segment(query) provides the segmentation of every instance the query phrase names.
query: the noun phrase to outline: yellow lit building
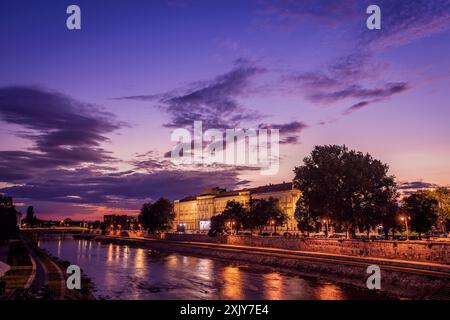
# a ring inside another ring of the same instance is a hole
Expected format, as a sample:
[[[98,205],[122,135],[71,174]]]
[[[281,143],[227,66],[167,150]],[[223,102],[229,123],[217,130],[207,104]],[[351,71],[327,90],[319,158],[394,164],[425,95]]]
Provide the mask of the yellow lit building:
[[[300,195],[300,191],[293,188],[292,183],[282,183],[280,184],[272,184],[264,186],[239,190],[227,191],[224,189],[216,188],[204,190],[200,195],[187,197],[180,200],[175,200],[174,205],[175,219],[173,229],[180,231],[205,231],[209,230],[211,217],[222,213],[226,206],[227,202],[232,200],[240,202],[245,205],[249,204],[250,199],[267,199],[271,197],[278,199],[281,207],[287,214],[289,218],[287,222],[283,227],[278,229],[289,231],[297,231],[297,224],[294,218],[295,205]]]

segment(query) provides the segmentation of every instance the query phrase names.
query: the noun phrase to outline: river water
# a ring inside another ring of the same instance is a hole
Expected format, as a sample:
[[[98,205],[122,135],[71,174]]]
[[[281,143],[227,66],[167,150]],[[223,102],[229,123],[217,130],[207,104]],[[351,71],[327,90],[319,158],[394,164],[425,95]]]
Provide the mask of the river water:
[[[39,240],[39,246],[49,251],[54,255],[81,267],[84,273],[94,282],[96,290],[94,293],[97,298],[114,299],[299,299],[317,300],[330,299],[378,299],[384,298],[370,291],[342,285],[310,277],[306,277],[280,271],[276,269],[202,257],[189,256],[176,253],[158,253],[147,248],[142,248],[113,244],[103,244],[96,241],[68,239]]]

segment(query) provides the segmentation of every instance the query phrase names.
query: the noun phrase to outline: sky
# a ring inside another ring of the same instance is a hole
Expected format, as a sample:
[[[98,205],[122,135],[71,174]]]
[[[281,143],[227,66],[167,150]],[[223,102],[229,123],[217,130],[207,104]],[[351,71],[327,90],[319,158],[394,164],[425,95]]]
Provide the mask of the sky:
[[[55,1],[5,0],[0,5],[0,192],[13,197],[18,208],[23,212],[32,204],[39,219],[65,218],[94,220],[111,213],[136,214],[143,203],[163,196],[172,200],[195,194],[208,187],[242,188],[293,180],[293,171],[316,145],[339,144],[366,153],[388,164],[401,190],[450,185],[450,58],[450,1],[440,0],[361,0],[210,1],[178,0],[127,1],[123,0]],[[202,121],[205,128],[275,128],[280,130],[280,171],[274,176],[264,176],[252,166],[214,165],[183,166],[174,164],[167,155],[175,145],[170,134],[179,127],[192,130],[194,121]],[[73,3],[81,8],[81,30],[68,30],[66,8]],[[372,3],[381,8],[381,30],[368,30],[366,9]]]

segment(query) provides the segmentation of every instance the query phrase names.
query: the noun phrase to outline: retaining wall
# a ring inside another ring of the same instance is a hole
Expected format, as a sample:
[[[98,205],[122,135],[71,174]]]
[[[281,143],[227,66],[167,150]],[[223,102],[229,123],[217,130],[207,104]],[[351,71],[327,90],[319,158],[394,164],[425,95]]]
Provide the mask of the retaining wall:
[[[182,241],[221,243],[239,245],[279,248],[284,249],[341,254],[353,256],[368,256],[380,258],[396,259],[450,264],[450,242],[426,241],[369,241],[337,239],[304,239],[300,238],[266,237],[234,236],[215,237],[211,237],[201,234],[169,234],[160,235],[159,239]]]

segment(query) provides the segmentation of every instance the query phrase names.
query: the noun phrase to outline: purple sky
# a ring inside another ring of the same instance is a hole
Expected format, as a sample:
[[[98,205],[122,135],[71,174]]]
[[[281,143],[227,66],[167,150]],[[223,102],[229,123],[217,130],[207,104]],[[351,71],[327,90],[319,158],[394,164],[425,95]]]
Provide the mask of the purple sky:
[[[294,1],[196,1],[182,0],[152,1],[36,1],[13,0],[0,2],[0,192],[13,196],[20,209],[33,204],[37,215],[44,218],[65,217],[95,219],[106,213],[136,213],[142,203],[163,196],[174,199],[196,193],[207,187],[216,186],[235,188],[288,181],[293,178],[292,170],[318,144],[341,144],[370,154],[390,165],[391,172],[405,188],[450,184],[450,89],[450,2],[445,0],[324,1],[316,0]],[[173,147],[169,134],[174,128],[191,127],[195,119],[217,128],[246,128],[264,125],[280,128],[281,138],[289,142],[281,145],[281,168],[276,176],[260,176],[259,171],[238,167],[176,167],[163,155]],[[68,31],[65,25],[68,4],[79,4],[82,14],[82,31]],[[366,29],[366,7],[370,4],[380,5],[382,12],[382,30]]]

